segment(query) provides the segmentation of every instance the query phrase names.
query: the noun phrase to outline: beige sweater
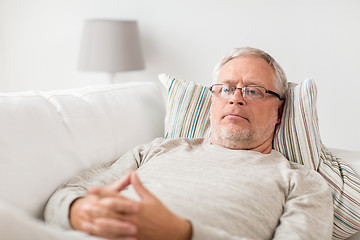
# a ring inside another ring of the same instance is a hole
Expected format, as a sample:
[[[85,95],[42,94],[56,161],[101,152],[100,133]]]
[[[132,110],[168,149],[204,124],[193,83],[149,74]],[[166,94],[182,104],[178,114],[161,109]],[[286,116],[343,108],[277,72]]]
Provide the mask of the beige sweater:
[[[69,229],[68,209],[71,203],[75,198],[86,195],[86,187],[104,185],[120,178],[130,169],[135,169],[144,185],[152,192],[172,211],[178,215],[191,221],[193,226],[193,239],[307,239],[331,239],[333,218],[332,201],[330,190],[323,178],[316,172],[294,163],[289,162],[278,152],[274,150],[269,154],[262,154],[254,151],[238,150],[233,150],[210,144],[209,139],[157,139],[150,143],[142,145],[127,153],[109,165],[92,169],[71,180],[59,188],[49,201],[45,213],[45,221]],[[131,187],[121,193],[126,196],[137,200],[136,194]]]

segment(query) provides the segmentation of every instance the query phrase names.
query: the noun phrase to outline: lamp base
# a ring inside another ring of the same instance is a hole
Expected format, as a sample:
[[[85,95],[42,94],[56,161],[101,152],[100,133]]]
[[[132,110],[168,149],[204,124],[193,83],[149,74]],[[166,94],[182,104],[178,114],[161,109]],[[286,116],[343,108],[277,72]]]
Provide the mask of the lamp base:
[[[116,73],[114,72],[109,72],[108,74],[109,82],[110,84],[114,84],[115,83]]]

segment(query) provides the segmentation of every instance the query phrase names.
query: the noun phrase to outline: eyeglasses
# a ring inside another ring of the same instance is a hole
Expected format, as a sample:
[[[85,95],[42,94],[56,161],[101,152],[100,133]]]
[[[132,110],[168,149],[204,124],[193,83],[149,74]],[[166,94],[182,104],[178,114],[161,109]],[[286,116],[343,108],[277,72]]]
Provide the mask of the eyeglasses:
[[[281,100],[281,98],[279,94],[273,91],[267,89],[261,86],[248,86],[240,88],[236,87],[237,86],[232,86],[225,84],[215,84],[210,87],[210,91],[215,95],[217,96],[221,96],[223,98],[228,98],[235,93],[235,92],[238,88],[241,92],[244,99],[258,100],[262,100],[266,97],[266,93],[271,94],[277,97]]]

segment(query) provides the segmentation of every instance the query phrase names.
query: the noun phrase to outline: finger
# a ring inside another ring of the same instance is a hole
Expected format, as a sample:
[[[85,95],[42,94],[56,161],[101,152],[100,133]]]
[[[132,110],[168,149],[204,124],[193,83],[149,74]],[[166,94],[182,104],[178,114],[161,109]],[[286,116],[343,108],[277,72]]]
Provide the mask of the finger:
[[[70,213],[70,222],[72,227],[77,230],[81,230],[90,233],[99,234],[96,229],[100,228],[97,223],[99,219],[112,219],[112,221],[127,222],[132,222],[133,214],[120,213],[111,208],[106,206],[103,202],[107,198],[101,198],[91,195],[81,198],[77,199],[73,204]],[[120,202],[123,207],[122,211],[130,212],[134,209],[132,205],[128,206],[127,203],[131,203],[131,201],[127,199],[122,199],[120,198],[116,201]],[[120,224],[119,231],[126,232],[126,224],[125,227],[125,231]],[[134,202],[137,207],[138,202]],[[121,197],[118,194],[117,197]]]
[[[102,204],[102,199],[98,199],[91,201],[85,202],[80,206],[80,210],[82,218],[85,220],[91,221],[91,222],[98,218],[112,218],[117,219],[122,221],[123,217],[119,212],[115,211],[109,207],[105,206],[107,205]]]
[[[97,200],[97,204],[101,205],[101,207],[105,208],[102,210],[110,209],[117,212],[131,214],[137,212],[139,208],[138,203],[138,202],[127,198],[121,195],[117,192],[111,191],[106,188],[102,187],[94,187],[88,190],[89,196],[93,198],[91,199]],[[93,209],[94,211],[97,209]]]
[[[83,225],[83,229],[87,232],[93,235],[99,236],[112,239],[119,238],[134,237],[134,236],[137,232],[137,228],[134,224],[113,219],[109,218],[97,218],[99,219],[95,219],[92,223],[86,221]]]
[[[110,190],[119,192],[120,191],[127,187],[131,182],[131,175],[133,171],[131,170],[130,170],[125,177],[122,178],[106,186],[106,188],[108,188]]]
[[[130,186],[131,169],[127,174],[127,175],[120,179],[103,187],[92,187],[88,188],[88,193],[91,194],[100,195],[104,194],[104,191],[109,191],[118,192],[122,190],[128,186],[129,184]]]
[[[131,184],[134,186],[135,190],[141,199],[143,200],[151,198],[153,198],[153,196],[151,192],[146,188],[143,185],[135,172],[132,172],[131,177]]]
[[[91,187],[87,190],[89,195],[96,195],[98,197],[104,197],[115,196],[119,195],[119,192],[111,190],[107,187],[106,186],[104,187]]]
[[[119,195],[115,196],[117,197],[109,197],[100,199],[100,204],[105,207],[113,210],[120,213],[131,214],[135,213],[138,211],[139,207],[139,203],[136,201],[131,200]]]
[[[119,192],[117,191],[115,191],[109,188],[109,186],[106,186],[102,187],[89,187],[87,190],[88,194],[91,195],[95,195],[99,197],[114,196],[119,195]]]
[[[122,215],[119,213],[108,208],[96,205],[97,206],[84,206],[84,213],[87,214],[83,217],[85,218],[93,220],[92,221],[98,218],[103,218],[103,217],[116,219],[121,220],[123,219]]]
[[[102,187],[89,187],[87,190],[88,194],[95,195],[101,195],[102,189]]]

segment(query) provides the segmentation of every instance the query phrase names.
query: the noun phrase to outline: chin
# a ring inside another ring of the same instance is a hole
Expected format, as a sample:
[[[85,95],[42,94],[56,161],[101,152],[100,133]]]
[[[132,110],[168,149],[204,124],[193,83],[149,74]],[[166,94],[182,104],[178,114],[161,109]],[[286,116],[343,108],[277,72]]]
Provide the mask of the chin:
[[[241,129],[237,130],[232,128],[221,128],[220,131],[220,137],[223,139],[231,140],[236,141],[248,141],[252,139],[253,138],[253,134],[251,130],[247,129]]]
[[[241,129],[236,130],[233,128],[225,127],[227,128],[223,127],[222,128],[212,129],[212,138],[217,144],[228,148],[235,149],[246,149],[249,147],[249,143],[253,143],[253,134],[251,130],[247,129]]]

